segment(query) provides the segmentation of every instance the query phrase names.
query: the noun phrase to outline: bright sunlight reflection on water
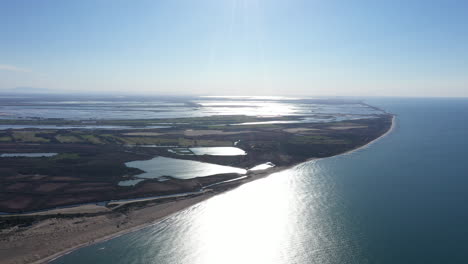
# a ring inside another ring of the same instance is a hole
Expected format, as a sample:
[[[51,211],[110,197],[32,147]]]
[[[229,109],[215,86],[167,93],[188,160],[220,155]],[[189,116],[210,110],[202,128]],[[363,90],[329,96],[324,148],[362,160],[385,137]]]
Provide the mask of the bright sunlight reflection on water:
[[[193,233],[192,242],[199,247],[200,255],[195,263],[275,263],[281,256],[281,246],[291,232],[288,218],[293,215],[295,203],[291,203],[290,182],[284,181],[270,181],[268,192],[258,192],[258,186],[251,186],[242,189],[242,195],[227,195],[222,199],[214,199],[203,209],[203,213],[193,223],[199,227],[196,233]]]
[[[352,260],[361,259],[362,248],[349,226],[349,215],[343,198],[339,195],[342,191],[329,170],[335,166],[332,159],[311,161],[247,184],[228,192],[216,196],[188,209],[184,210],[149,228],[117,238],[107,242],[83,249],[59,259],[55,263],[83,263],[90,260],[96,263],[108,263],[197,264],[229,264],[250,263],[255,264],[318,263],[322,264],[341,263],[357,263]]]
[[[301,258],[308,254],[308,250],[315,255],[318,263],[327,263],[334,254],[333,247],[335,236],[323,231],[322,227],[327,225],[327,202],[323,200],[333,198],[333,190],[315,180],[314,189],[302,190],[303,187],[299,175],[304,173],[305,165],[301,165],[296,168],[275,174],[267,178],[242,186],[234,192],[230,192],[211,199],[197,208],[196,217],[192,218],[191,228],[183,234],[192,252],[186,261],[203,264],[216,263],[284,263],[291,258],[291,252]],[[309,162],[307,170],[308,177],[314,177],[314,172],[319,168],[313,162]],[[304,195],[316,196],[316,204],[312,205],[305,202]],[[301,222],[301,216],[304,212],[308,214],[311,222]],[[307,244],[303,244],[304,233],[308,234]]]

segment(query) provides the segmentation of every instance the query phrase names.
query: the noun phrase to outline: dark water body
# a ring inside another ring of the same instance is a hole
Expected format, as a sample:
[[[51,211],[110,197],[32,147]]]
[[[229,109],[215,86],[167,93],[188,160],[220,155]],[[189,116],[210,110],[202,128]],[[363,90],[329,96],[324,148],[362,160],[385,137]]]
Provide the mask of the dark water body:
[[[149,228],[79,250],[55,261],[56,263],[257,263],[468,263],[468,100],[454,99],[369,99],[369,103],[379,106],[397,115],[397,124],[393,133],[367,148],[345,155],[309,162],[260,180],[247,184],[181,212]]]

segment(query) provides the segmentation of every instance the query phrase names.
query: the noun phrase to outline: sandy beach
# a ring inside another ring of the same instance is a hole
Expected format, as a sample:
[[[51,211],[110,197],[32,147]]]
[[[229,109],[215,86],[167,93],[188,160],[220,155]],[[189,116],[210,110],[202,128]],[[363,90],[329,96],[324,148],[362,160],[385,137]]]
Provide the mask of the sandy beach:
[[[142,208],[132,209],[125,213],[115,213],[96,216],[69,218],[52,218],[41,221],[26,229],[18,232],[14,230],[2,230],[0,248],[1,263],[5,264],[34,263],[46,263],[60,256],[68,253],[79,248],[103,241],[131,232],[138,230],[163,219],[174,213],[189,207],[213,196],[212,194],[207,193],[199,196],[154,205],[150,204]],[[7,234],[14,231],[14,235]]]

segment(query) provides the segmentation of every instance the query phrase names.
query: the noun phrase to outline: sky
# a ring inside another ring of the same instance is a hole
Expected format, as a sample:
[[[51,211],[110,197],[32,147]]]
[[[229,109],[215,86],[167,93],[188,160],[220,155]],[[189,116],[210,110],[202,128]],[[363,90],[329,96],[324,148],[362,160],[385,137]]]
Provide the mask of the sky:
[[[429,0],[355,1],[311,0],[99,0],[63,1],[59,0],[0,0],[0,91],[17,87],[45,88],[63,92],[94,92],[205,95],[283,95],[306,96],[435,96],[468,97],[468,1],[454,0],[437,1]]]

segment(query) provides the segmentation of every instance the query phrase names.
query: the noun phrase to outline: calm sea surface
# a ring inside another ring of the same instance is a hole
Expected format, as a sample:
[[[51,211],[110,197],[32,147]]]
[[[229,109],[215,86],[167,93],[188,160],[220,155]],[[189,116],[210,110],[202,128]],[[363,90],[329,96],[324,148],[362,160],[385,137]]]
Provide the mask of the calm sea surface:
[[[76,251],[59,259],[53,263],[152,263],[156,264],[179,263],[361,263],[468,263],[468,100],[454,99],[371,99],[367,101],[397,115],[396,129],[390,135],[364,149],[344,155],[305,163],[263,179],[247,184],[188,209],[146,229]]]

